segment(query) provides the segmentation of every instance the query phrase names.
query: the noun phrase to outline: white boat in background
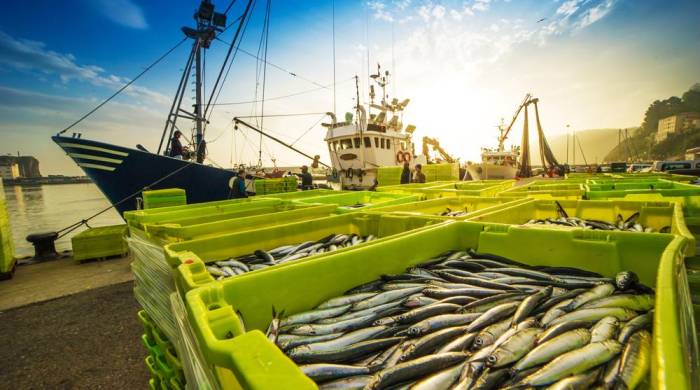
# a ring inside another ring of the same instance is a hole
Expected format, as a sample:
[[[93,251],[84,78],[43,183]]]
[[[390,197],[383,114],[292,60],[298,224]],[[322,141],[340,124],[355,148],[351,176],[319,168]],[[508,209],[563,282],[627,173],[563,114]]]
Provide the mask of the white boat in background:
[[[466,168],[469,174],[473,180],[500,179],[513,179],[517,176],[518,170],[518,162],[520,155],[520,148],[517,146],[512,146],[510,150],[506,150],[503,148],[494,149],[482,148],[481,156],[482,160],[480,164],[468,164]]]
[[[367,189],[373,187],[377,179],[377,168],[389,166],[401,166],[407,161],[412,170],[417,163],[426,164],[427,156],[416,155],[412,135],[416,128],[412,125],[404,126],[402,118],[404,110],[410,101],[409,98],[401,101],[395,98],[390,100],[386,93],[386,87],[389,82],[389,71],[382,72],[378,65],[378,73],[370,76],[381,89],[381,98],[379,103],[375,104],[375,85],[370,86],[370,103],[366,105],[357,104],[355,114],[346,113],[343,122],[338,122],[334,113],[328,113],[332,122],[322,124],[328,129],[324,140],[327,142],[332,165],[332,173],[328,181],[339,183],[343,189]],[[356,99],[359,103],[359,91]]]

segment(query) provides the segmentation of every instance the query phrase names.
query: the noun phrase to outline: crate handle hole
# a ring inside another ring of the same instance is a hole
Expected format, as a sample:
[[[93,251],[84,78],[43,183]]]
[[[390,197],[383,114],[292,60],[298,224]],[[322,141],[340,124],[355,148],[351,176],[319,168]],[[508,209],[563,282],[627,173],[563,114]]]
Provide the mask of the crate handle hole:
[[[209,311],[211,311],[221,308],[221,306],[217,304],[213,304],[208,307]]]

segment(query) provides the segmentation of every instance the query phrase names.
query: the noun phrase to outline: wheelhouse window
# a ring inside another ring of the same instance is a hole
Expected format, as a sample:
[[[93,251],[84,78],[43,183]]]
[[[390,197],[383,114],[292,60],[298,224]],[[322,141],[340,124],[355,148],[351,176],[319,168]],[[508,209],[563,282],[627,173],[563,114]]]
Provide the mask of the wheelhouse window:
[[[360,138],[358,137],[356,137],[353,139],[354,143],[354,147],[356,148],[360,148]]]
[[[383,138],[381,138],[380,141],[381,148],[384,149],[385,147],[385,139]]]
[[[375,148],[379,148],[379,139],[378,137],[374,137],[374,142]]]
[[[332,149],[333,151],[337,151],[338,149],[338,141],[334,141],[332,144]]]
[[[351,139],[342,139],[340,142],[341,150],[351,149],[352,147],[352,143]]]
[[[364,137],[364,147],[367,148],[371,148],[371,142],[370,137]]]

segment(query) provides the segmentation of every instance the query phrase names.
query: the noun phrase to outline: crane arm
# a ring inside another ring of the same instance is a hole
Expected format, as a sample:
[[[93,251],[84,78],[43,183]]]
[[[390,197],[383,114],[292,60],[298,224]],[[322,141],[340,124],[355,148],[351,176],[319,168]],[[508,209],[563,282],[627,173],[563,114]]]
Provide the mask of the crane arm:
[[[429,150],[428,146],[432,146],[434,150],[438,152],[443,159],[449,163],[455,162],[455,159],[448,154],[440,145],[437,139],[432,138],[428,137],[423,137],[423,153],[427,158]]]
[[[510,131],[520,113],[524,107],[530,103],[532,97],[528,92],[522,102],[518,107],[509,124],[499,137],[499,146],[502,146],[504,142],[507,138]]]

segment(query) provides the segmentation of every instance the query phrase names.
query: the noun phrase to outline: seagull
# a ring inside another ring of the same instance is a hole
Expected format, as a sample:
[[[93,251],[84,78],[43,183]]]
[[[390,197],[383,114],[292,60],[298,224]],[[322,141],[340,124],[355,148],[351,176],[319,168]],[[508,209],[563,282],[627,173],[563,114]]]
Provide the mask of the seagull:
[[[546,20],[546,18],[542,18],[540,19],[535,23],[539,23],[545,20]]]

